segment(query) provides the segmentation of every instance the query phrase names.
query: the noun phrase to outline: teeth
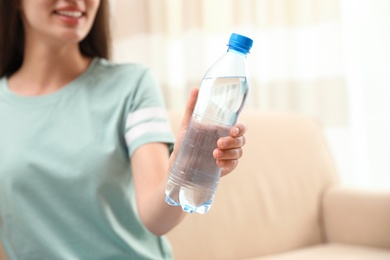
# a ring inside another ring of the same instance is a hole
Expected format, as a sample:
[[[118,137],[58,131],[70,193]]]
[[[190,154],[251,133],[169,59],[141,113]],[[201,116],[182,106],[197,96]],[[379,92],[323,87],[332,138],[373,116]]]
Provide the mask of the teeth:
[[[76,11],[57,11],[58,14],[65,16],[73,17],[74,18],[78,18],[82,16],[83,15],[82,12]]]

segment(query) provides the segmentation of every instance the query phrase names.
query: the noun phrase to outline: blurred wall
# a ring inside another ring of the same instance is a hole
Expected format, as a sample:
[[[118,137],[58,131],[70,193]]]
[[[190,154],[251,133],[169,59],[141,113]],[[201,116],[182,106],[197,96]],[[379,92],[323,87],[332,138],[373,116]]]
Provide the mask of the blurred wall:
[[[351,158],[349,170],[344,175],[348,183],[365,187],[376,187],[390,190],[390,102],[390,15],[390,0],[341,0],[341,7],[343,30],[343,53],[348,92],[350,121],[349,144]]]
[[[246,109],[255,109],[261,111],[290,111],[319,117],[323,122],[326,135],[343,181],[348,185],[366,187],[390,188],[390,167],[387,161],[390,147],[389,122],[389,77],[390,15],[390,1],[385,0],[162,0],[111,0],[113,16],[114,46],[113,59],[118,62],[136,62],[145,64],[153,70],[159,82],[169,109],[183,109],[190,89],[199,85],[202,77],[209,66],[226,51],[226,43],[231,32],[241,33],[254,39],[254,45],[248,58],[251,87]]]

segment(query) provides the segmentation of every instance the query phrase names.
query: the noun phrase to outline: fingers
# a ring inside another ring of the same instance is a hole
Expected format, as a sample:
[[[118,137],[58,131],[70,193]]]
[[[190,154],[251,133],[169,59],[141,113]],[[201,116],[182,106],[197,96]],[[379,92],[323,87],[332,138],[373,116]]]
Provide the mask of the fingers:
[[[243,153],[242,149],[241,148],[225,150],[221,150],[217,148],[213,151],[213,155],[216,160],[216,165],[222,169],[221,173],[221,177],[222,176],[226,175],[231,172],[237,167],[238,163],[238,159],[242,157]]]
[[[247,127],[245,123],[237,123],[237,124],[233,126],[230,130],[230,135],[233,137],[243,136],[246,132],[247,131]]]
[[[217,145],[218,149],[224,150],[238,148],[242,147],[246,144],[246,140],[245,136],[239,136],[239,137],[232,138],[234,137],[223,137],[218,140]]]
[[[213,156],[218,160],[236,160],[242,157],[243,152],[242,147],[245,145],[246,141],[244,134],[245,134],[247,130],[247,126],[243,123],[239,123],[232,127],[230,131],[231,136],[225,137],[221,137],[217,142],[217,148],[213,152]]]
[[[223,150],[217,148],[213,151],[213,155],[215,159],[220,160],[236,160],[242,157],[243,153],[243,150],[240,148],[231,149]]]
[[[237,166],[238,164],[238,160],[218,160],[216,161],[219,168],[220,167],[222,169],[221,173],[221,177],[226,175],[233,171]]]
[[[243,123],[238,123],[230,129],[230,135],[232,136],[224,137],[220,138],[217,143],[218,148],[221,149],[228,149],[237,148],[241,147],[245,145],[246,141],[244,134],[245,134],[247,130],[247,126]]]
[[[244,134],[245,134],[247,130],[247,126],[243,123],[238,123],[230,129],[230,136],[220,138],[217,142],[217,148],[213,151],[213,155],[216,160],[217,165],[222,169],[221,176],[226,175],[231,172],[237,167],[238,163],[238,159],[242,157],[243,153],[242,147],[245,145],[246,141]]]

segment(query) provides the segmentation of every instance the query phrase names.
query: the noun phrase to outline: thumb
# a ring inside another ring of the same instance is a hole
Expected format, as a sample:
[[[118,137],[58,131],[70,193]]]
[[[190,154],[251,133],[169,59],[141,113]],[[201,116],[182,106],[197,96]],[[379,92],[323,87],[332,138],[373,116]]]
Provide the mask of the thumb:
[[[190,96],[187,102],[184,115],[182,120],[180,128],[180,132],[186,131],[188,127],[188,125],[191,119],[196,103],[198,95],[199,89],[200,88],[193,88],[191,91]]]
[[[184,140],[188,126],[192,117],[192,114],[194,110],[198,95],[199,89],[197,88],[193,88],[190,93],[190,96],[187,102],[185,110],[181,124],[178,133],[176,137],[176,141],[175,141],[173,153],[172,153],[170,158],[171,160],[171,165],[173,165],[172,162],[175,160]]]

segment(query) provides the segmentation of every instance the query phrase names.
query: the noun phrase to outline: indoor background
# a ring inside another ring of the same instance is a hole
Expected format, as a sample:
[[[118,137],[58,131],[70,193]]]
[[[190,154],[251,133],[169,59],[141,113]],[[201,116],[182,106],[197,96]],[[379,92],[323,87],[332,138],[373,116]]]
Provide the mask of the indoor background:
[[[385,0],[131,0],[110,0],[113,17],[113,60],[119,62],[132,62],[143,63],[152,69],[160,83],[168,109],[183,110],[191,87],[199,86],[202,77],[210,65],[227,51],[226,42],[233,31],[254,39],[253,48],[247,58],[250,81],[250,92],[245,110],[274,111],[291,111],[319,117],[324,125],[325,134],[343,182],[347,185],[367,188],[390,189],[390,8],[390,1]]]

